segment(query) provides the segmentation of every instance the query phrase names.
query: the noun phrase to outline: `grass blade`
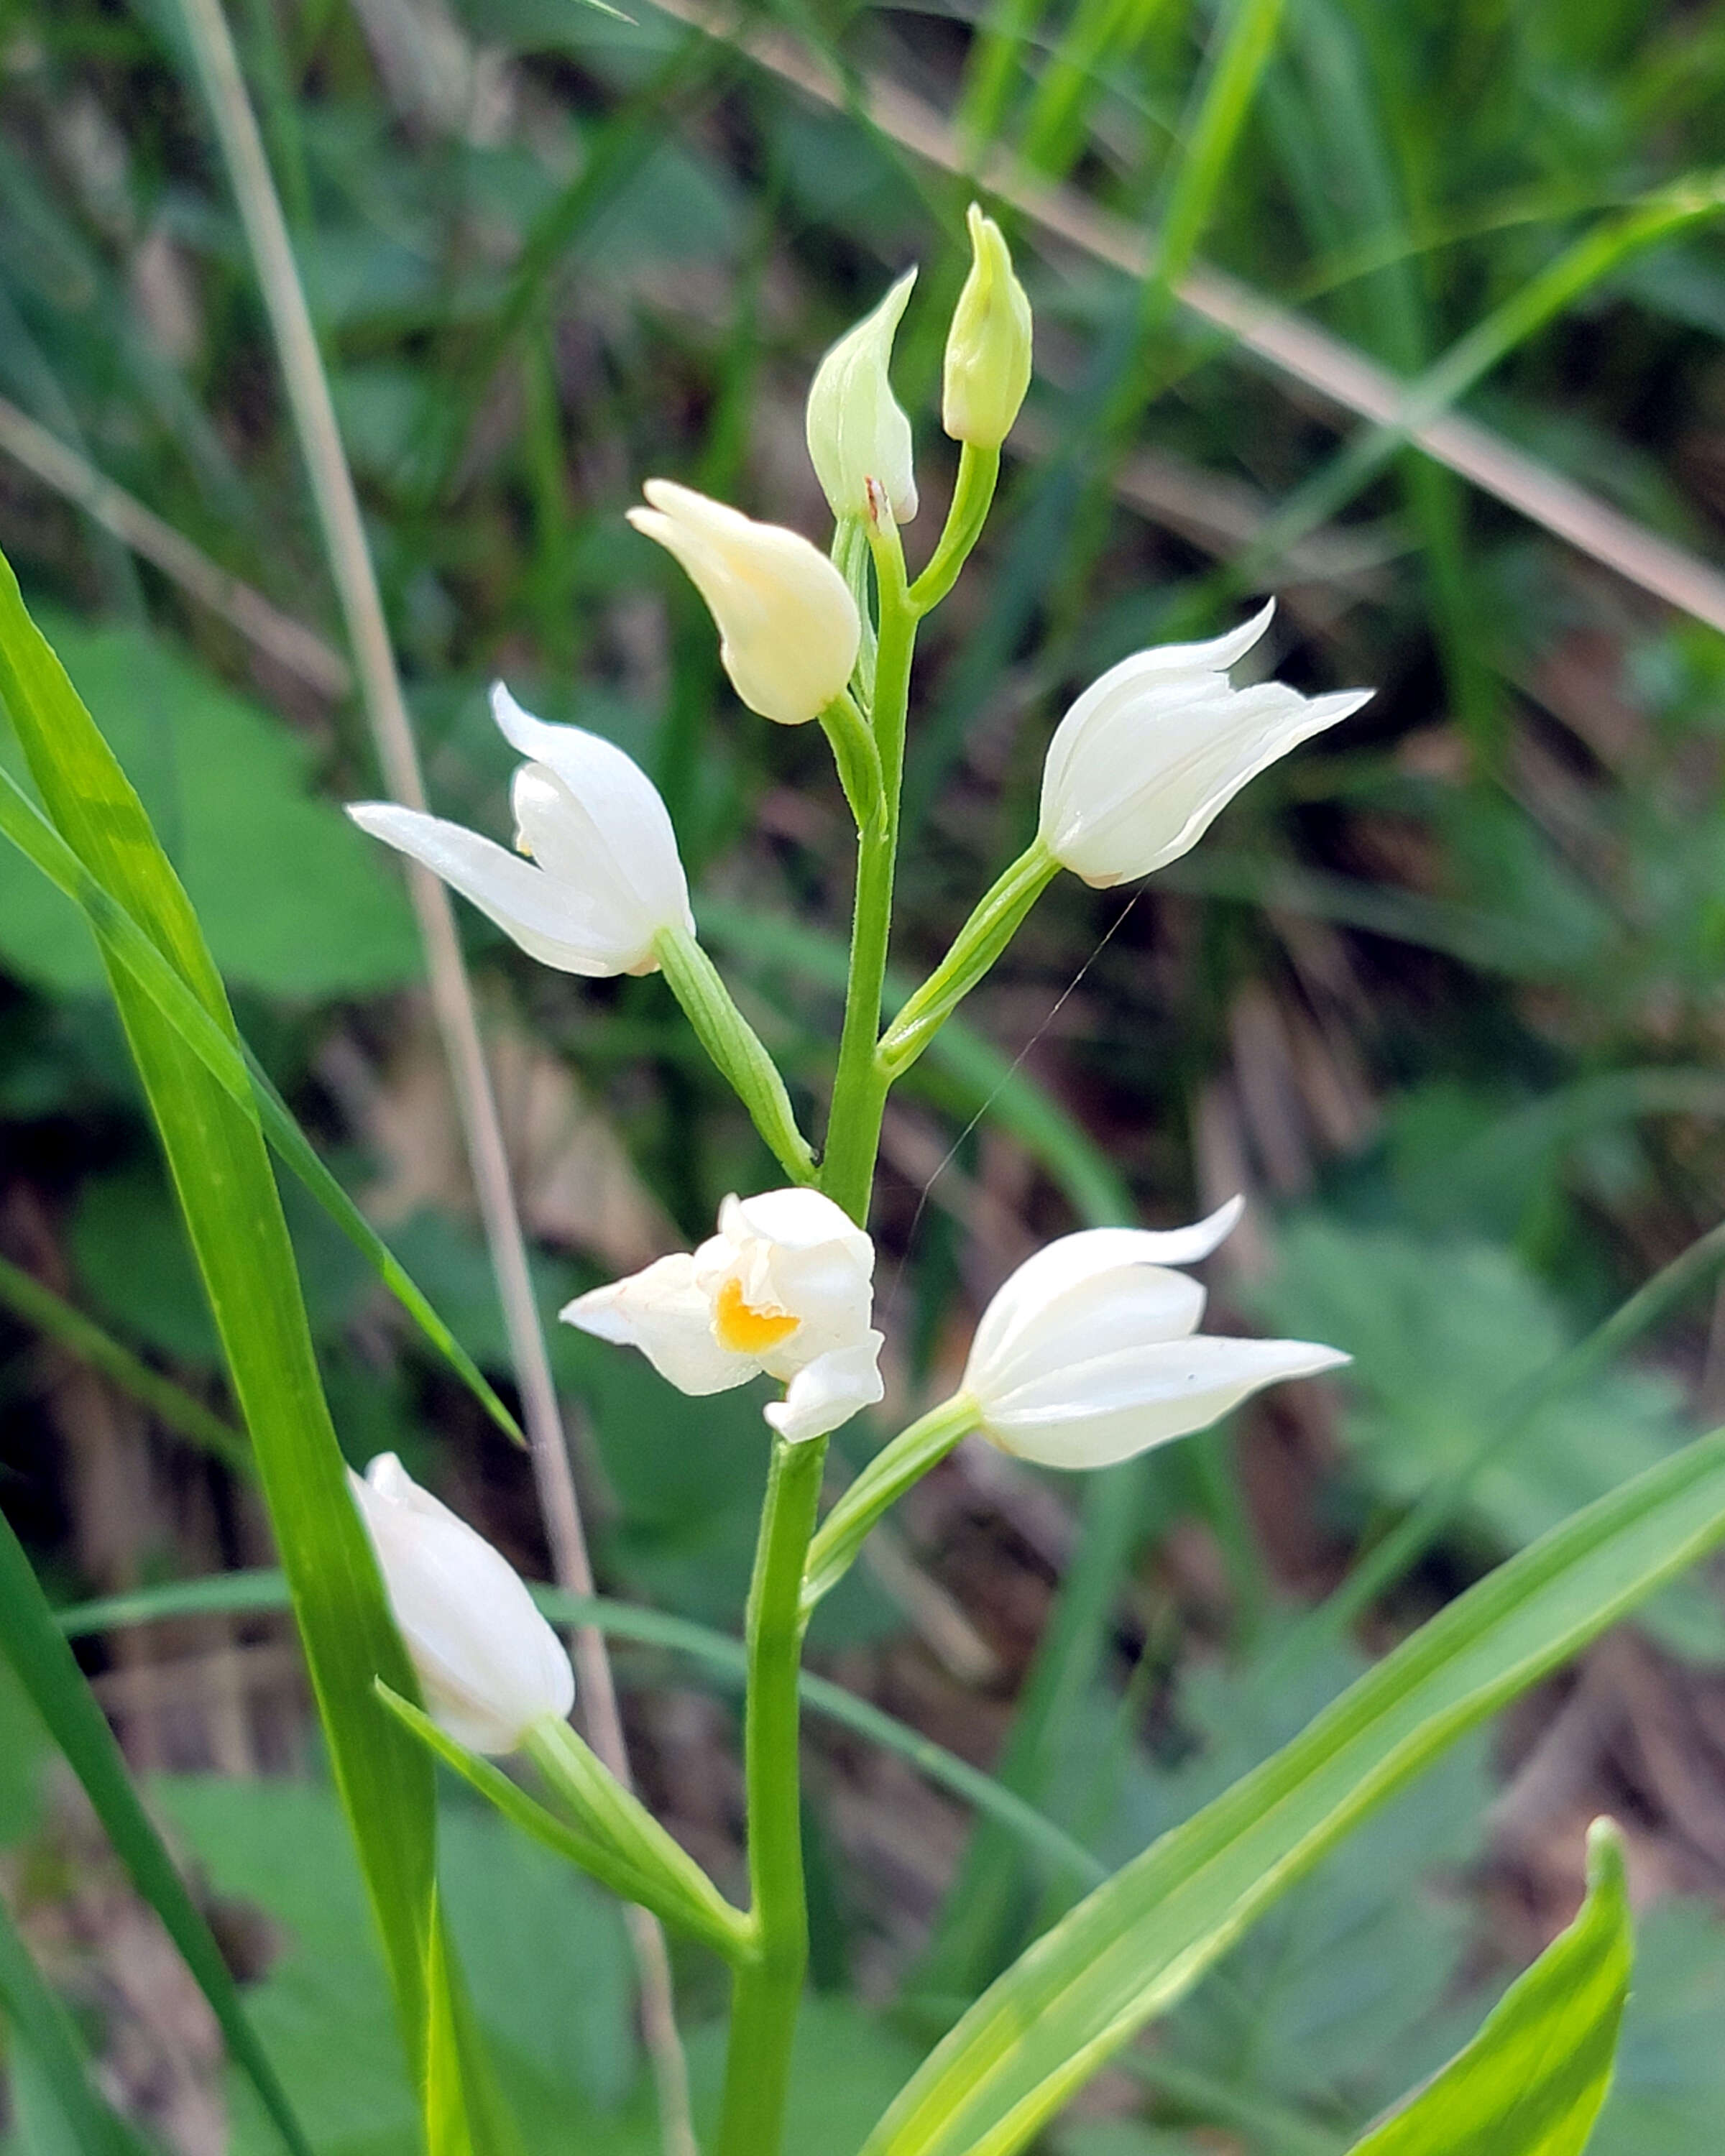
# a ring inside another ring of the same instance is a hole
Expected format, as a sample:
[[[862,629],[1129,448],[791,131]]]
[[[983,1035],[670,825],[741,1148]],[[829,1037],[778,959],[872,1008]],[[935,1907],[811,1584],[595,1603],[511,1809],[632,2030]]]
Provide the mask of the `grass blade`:
[[[9,1523],[0,1517],[0,1647],[50,1735],[73,1769],[139,1892],[157,1912],[213,2011],[234,2060],[249,2078],[295,2156],[308,2156],[309,2146],[280,2082],[248,2020],[227,1964],[132,1786],[121,1750]]]
[[[69,2145],[81,2156],[142,2156],[143,2143],[97,2093],[76,2028],[37,1969],[3,1902],[0,1900],[0,2012],[39,2080],[41,2093],[51,2102]],[[24,2146],[34,2150],[39,2143],[26,2128]]]
[[[243,1434],[212,1411],[195,1396],[143,1362],[76,1307],[21,1268],[0,1256],[0,1302],[44,1335],[52,1338],[144,1406],[158,1422],[212,1455],[238,1473],[249,1476],[254,1469],[249,1447]]]
[[[280,1158],[362,1254],[430,1343],[462,1379],[494,1421],[517,1444],[524,1441],[518,1424],[478,1368],[311,1146],[271,1082],[237,1035],[223,1027],[112,891],[85,863],[8,773],[0,769],[0,832],[84,911],[107,957],[119,966],[234,1105],[260,1117],[264,1134]]]
[[[973,2005],[902,2091],[865,2145],[863,2156],[1010,2156],[1145,2022],[1174,2002],[1271,1904],[1377,1806],[1413,1780],[1452,1742],[1558,1665],[1725,1537],[1725,1433],[1714,1433],[1565,1522],[1450,1604],[1355,1684],[1291,1743],[1128,1865],[1037,1943]]]
[[[1474,2041],[1414,2098],[1355,2146],[1350,2156],[1581,2156],[1609,2087],[1634,1958],[1621,1839],[1612,1821],[1600,1820],[1589,1835],[1588,1894],[1577,1918],[1507,1992]]]
[[[930,1780],[1009,1830],[1055,1875],[1094,1885],[1106,1870],[1094,1856],[1058,1825],[988,1776],[916,1731],[836,1683],[804,1670],[798,1681],[803,1704],[810,1713],[835,1723],[903,1758]],[[253,1571],[155,1585],[57,1612],[60,1629],[70,1638],[162,1619],[212,1614],[257,1614],[288,1609],[285,1584],[279,1573]],[[747,1673],[743,1643],[715,1630],[659,1611],[598,1598],[578,1597],[552,1588],[536,1588],[535,1596],[545,1614],[558,1624],[591,1624],[611,1637],[665,1649],[696,1661],[731,1687],[741,1688]]]
[[[450,2011],[432,1985],[436,1944],[434,1780],[429,1760],[377,1703],[373,1687],[378,1676],[409,1697],[418,1688],[390,1617],[372,1552],[346,1487],[345,1470],[319,1376],[293,1254],[256,1107],[218,1082],[141,989],[98,927],[109,981],[160,1135],[256,1460],[290,1588],[333,1769],[384,1948],[402,2033],[434,2138],[430,2156],[468,2156],[465,2112],[449,2095],[457,2075],[454,2046],[439,2041]],[[194,913],[130,783],[26,609],[10,569],[0,564],[0,689],[51,820],[92,876],[109,888],[239,1054],[231,1013]]]

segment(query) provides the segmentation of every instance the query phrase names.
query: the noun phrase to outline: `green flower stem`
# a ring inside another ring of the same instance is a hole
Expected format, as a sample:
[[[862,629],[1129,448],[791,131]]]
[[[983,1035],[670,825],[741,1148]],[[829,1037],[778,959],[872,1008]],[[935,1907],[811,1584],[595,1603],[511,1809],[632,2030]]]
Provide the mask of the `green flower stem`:
[[[825,1440],[793,1443],[775,1438],[747,1609],[748,1683],[745,1738],[748,1856],[756,1955],[736,1976],[722,2107],[716,2156],[778,2156],[792,2045],[808,1958],[808,1921],[801,1843],[798,1692],[798,1666],[803,1629],[800,1599],[804,1563],[815,1519],[826,1452]]]
[[[954,492],[946,522],[933,554],[908,592],[909,604],[918,619],[933,608],[951,591],[985,523],[997,485],[1000,460],[999,447],[983,449],[966,442],[962,447]]]
[[[922,1054],[957,1004],[993,966],[1060,865],[1039,837],[1006,870],[974,909],[942,962],[912,994],[882,1034],[876,1053],[876,1061],[888,1084],[898,1079]]]
[[[871,724],[883,781],[880,814],[860,829],[856,887],[845,1009],[819,1188],[865,1227],[888,1084],[876,1064],[875,1050],[888,955],[907,707],[917,619],[906,589],[902,552],[896,529],[889,523],[870,530],[880,607]]]
[[[874,1525],[899,1497],[950,1453],[965,1435],[978,1426],[981,1414],[976,1399],[962,1391],[937,1405],[894,1438],[871,1460],[835,1504],[812,1541],[806,1560],[801,1596],[804,1621],[847,1572]]]
[[[737,1007],[711,960],[688,930],[665,927],[655,937],[652,948],[668,983],[709,1056],[747,1108],[759,1135],[795,1184],[809,1184],[815,1181],[814,1154],[798,1127],[784,1082],[770,1054]]]
[[[572,1761],[566,1740],[574,1735],[552,1717],[529,1733],[522,1746],[579,1824],[573,1826],[539,1803],[489,1760],[464,1748],[419,1709],[380,1682],[377,1689],[385,1707],[424,1744],[513,1824],[620,1895],[653,1912],[664,1922],[702,1941],[736,1966],[751,1960],[754,1948],[752,1928],[745,1915],[726,1901],[698,1865],[615,1782],[596,1757],[576,1738],[578,1752]]]
[[[549,1715],[531,1727],[521,1742],[521,1752],[535,1764],[547,1789],[572,1816],[583,1837],[593,1840],[649,1888],[649,1893],[630,1895],[670,1921],[696,1933],[735,1961],[749,1953],[751,1941],[747,1922],[723,1899],[701,1867],[633,1794],[624,1787],[570,1724]]]
[[[882,814],[883,787],[880,755],[873,732],[848,692],[843,692],[819,716],[833,750],[841,783],[860,833]]]

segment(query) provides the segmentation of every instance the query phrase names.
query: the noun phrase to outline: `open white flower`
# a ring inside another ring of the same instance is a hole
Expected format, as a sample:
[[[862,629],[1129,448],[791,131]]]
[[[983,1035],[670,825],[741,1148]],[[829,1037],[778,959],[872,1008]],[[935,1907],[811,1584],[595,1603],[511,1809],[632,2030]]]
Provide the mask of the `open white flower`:
[[[1337,1349],[1310,1342],[1205,1336],[1196,1332],[1205,1300],[1201,1286],[1169,1267],[1195,1263],[1214,1250],[1238,1219],[1243,1203],[1237,1199],[1201,1223],[1173,1231],[1095,1229],[1057,1240],[1019,1266],[996,1294],[978,1326],[963,1386],[978,1407],[981,1430],[1002,1449],[1045,1466],[1067,1468],[1102,1467],[1208,1426],[1265,1385],[1337,1367],[1351,1359]]]
[[[883,1336],[871,1328],[874,1245],[831,1199],[807,1188],[787,1188],[743,1200],[728,1196],[720,1209],[718,1230],[693,1253],[667,1255],[631,1276],[578,1296],[560,1313],[564,1320],[600,1338],[638,1348],[660,1373],[685,1394],[702,1396],[732,1389],[763,1373],[787,1383],[786,1398],[765,1408],[766,1419],[788,1440],[824,1435],[883,1394],[876,1362]]]
[[[490,694],[493,716],[506,739],[528,758],[516,772],[511,797],[516,825],[516,853],[455,823],[392,803],[354,803],[347,812],[360,827],[430,869],[490,918],[533,957],[561,970],[592,978],[656,971],[654,941],[663,928],[694,929],[685,879],[668,810],[651,781],[621,749],[583,728],[542,722],[523,710],[500,682]]]
[[[651,507],[629,511],[629,522],[674,554],[701,594],[721,633],[721,660],[744,704],[778,724],[801,724],[816,717],[845,690],[854,668],[860,638],[860,619],[850,589],[831,561],[798,533],[751,517],[674,482],[655,480],[643,488]]]
[[[442,1728],[468,1748],[495,1755],[515,1751],[537,1722],[567,1717],[574,1698],[574,1676],[568,1656],[512,1567],[489,1542],[410,1477],[393,1453],[373,1458],[363,1479],[350,1472],[350,1485],[377,1558],[395,1619],[422,1686],[428,1710]]]
[[[1226,673],[1260,639],[1273,613],[1273,601],[1242,627],[1207,643],[1152,648],[1132,655],[1106,673],[1075,701],[1053,736],[1045,765],[1038,835],[1054,859],[1096,887],[1147,875],[1181,855],[1199,840],[1223,807],[1254,777],[1306,739],[1359,710],[1373,692],[1368,690],[1334,692],[1312,698],[1275,680],[1235,690]]]
[[[871,480],[884,491],[897,524],[912,521],[918,509],[910,421],[893,396],[888,372],[895,334],[916,278],[914,268],[896,283],[876,307],[828,350],[814,376],[806,405],[806,435],[812,463],[835,517],[869,517],[868,484]]]

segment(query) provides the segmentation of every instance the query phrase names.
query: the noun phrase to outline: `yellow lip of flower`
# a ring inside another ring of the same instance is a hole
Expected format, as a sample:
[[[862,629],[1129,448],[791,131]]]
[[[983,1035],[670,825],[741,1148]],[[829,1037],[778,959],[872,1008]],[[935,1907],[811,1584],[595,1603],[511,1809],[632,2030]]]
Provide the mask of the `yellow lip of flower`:
[[[725,1281],[715,1299],[713,1332],[721,1346],[732,1353],[757,1358],[780,1343],[798,1330],[800,1320],[788,1312],[758,1310],[744,1301],[741,1283],[734,1278]]]

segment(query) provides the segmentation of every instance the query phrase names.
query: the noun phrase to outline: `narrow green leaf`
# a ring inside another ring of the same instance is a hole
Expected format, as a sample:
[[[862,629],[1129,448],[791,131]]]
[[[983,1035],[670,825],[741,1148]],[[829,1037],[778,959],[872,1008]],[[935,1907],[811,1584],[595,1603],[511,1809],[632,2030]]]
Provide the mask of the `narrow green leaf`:
[[[308,2145],[285,2092],[246,2016],[234,1979],[211,1933],[136,1793],[116,1742],[10,1524],[0,1516],[0,1646],[45,1727],[73,1769],[140,1894],[154,1908],[205,1995],[235,2062],[250,2080],[295,2156],[307,2156]]]
[[[429,1759],[382,1708],[372,1689],[378,1676],[411,1697],[415,1680],[391,1620],[372,1552],[346,1486],[344,1466],[323,1394],[292,1250],[255,1105],[219,1082],[142,989],[115,949],[110,923],[94,923],[117,1007],[162,1139],[243,1416],[250,1432],[341,1800],[353,1835],[383,1945],[405,2045],[427,2106],[427,2124],[444,2128],[430,2156],[465,2156],[470,2143],[458,2109],[433,2106],[434,2036],[443,2005],[429,1991],[434,1953],[434,1783]],[[50,819],[86,870],[136,921],[238,1054],[233,1018],[194,914],[131,785],[26,610],[10,568],[0,562],[0,689]]]
[[[1355,2146],[1350,2156],[1581,2156],[1609,2087],[1634,1959],[1621,1839],[1613,1822],[1601,1819],[1589,1832],[1588,1895],[1575,1920],[1507,1993],[1474,2040],[1421,2091]]]
[[[0,2011],[18,2045],[27,2050],[69,2141],[81,2156],[141,2156],[142,2142],[97,2093],[78,2034],[69,2015],[37,1970],[3,1902],[0,1900]]]
[[[233,1102],[260,1117],[264,1134],[283,1162],[362,1253],[381,1280],[505,1433],[518,1444],[526,1442],[518,1424],[474,1362],[313,1148],[264,1072],[231,1029],[224,1029],[105,883],[75,852],[8,773],[0,769],[0,833],[82,909],[110,964],[118,964]]]
[[[488,1760],[474,1753],[439,1727],[424,1711],[380,1686],[382,1702],[416,1738],[512,1823],[627,1899],[652,1911],[667,1923],[703,1940],[729,1961],[746,1958],[752,1938],[747,1917],[725,1901],[696,1864],[653,1821],[657,1840],[670,1844],[670,1860],[661,1867],[649,1843],[637,1838],[635,1856],[623,1844],[583,1831],[557,1817]]]
[[[0,1257],[0,1301],[33,1327],[58,1342],[146,1408],[164,1427],[173,1430],[241,1474],[250,1474],[253,1464],[246,1438],[187,1390],[141,1361],[80,1311],[21,1268]]]
[[[1715,1432],[1571,1518],[1487,1576],[1404,1642],[1283,1749],[1117,1874],[1034,1945],[975,2004],[907,2084],[865,2146],[864,2156],[1009,2156],[1138,2028],[1178,1999],[1271,1903],[1378,1805],[1415,1779],[1450,1743],[1538,1680],[1725,1537],[1725,1434]]]
[[[1104,1868],[1094,1856],[1051,1820],[990,1777],[916,1731],[830,1681],[804,1670],[798,1681],[805,1708],[902,1757],[928,1779],[998,1824],[1060,1876],[1093,1884],[1104,1876]],[[278,1573],[242,1572],[186,1582],[165,1583],[58,1612],[60,1626],[69,1638],[171,1617],[219,1613],[249,1614],[286,1609],[285,1584]],[[655,1610],[541,1588],[533,1591],[542,1609],[557,1625],[593,1624],[608,1635],[685,1654],[734,1686],[742,1686],[747,1671],[742,1642],[704,1626]]]

